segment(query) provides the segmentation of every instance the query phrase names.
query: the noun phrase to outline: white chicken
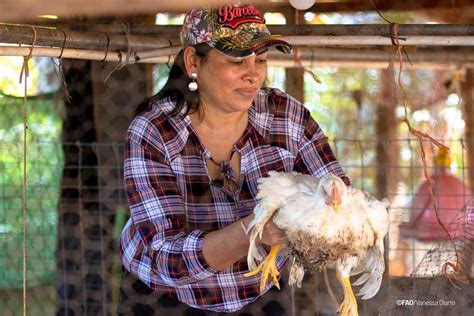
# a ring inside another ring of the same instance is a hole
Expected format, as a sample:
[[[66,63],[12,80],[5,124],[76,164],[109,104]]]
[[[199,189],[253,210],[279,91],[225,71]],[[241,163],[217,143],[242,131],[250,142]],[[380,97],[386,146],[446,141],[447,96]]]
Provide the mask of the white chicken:
[[[388,200],[380,201],[357,189],[346,186],[342,179],[330,173],[320,178],[294,173],[269,172],[269,177],[259,179],[258,203],[254,210],[255,217],[246,229],[250,237],[250,245],[247,258],[250,271],[247,276],[262,273],[260,287],[262,292],[270,275],[275,285],[279,288],[278,279],[279,272],[276,267],[276,257],[280,249],[293,258],[290,264],[289,284],[300,287],[305,271],[322,270],[330,261],[335,264],[337,278],[344,290],[344,299],[338,310],[341,315],[358,315],[357,302],[351,287],[349,276],[362,274],[352,285],[363,285],[358,294],[363,299],[368,299],[374,296],[379,290],[385,268],[383,240],[388,230],[389,221],[387,212]],[[285,231],[289,243],[272,247],[270,252],[264,261],[260,253],[258,241],[268,220],[273,220],[275,225]]]

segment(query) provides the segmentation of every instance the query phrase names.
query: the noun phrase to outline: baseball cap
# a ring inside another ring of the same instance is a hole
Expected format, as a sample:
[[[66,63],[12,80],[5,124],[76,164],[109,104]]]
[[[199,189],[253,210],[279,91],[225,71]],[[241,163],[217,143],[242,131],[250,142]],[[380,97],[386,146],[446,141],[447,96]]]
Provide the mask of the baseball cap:
[[[292,45],[276,36],[272,35],[265,24],[265,20],[259,10],[252,5],[242,5],[231,3],[226,3],[219,6],[214,6],[190,10],[185,17],[182,29],[180,36],[183,47],[205,43],[227,55],[234,57],[245,57],[254,53],[258,54],[266,50],[270,47],[275,47],[283,53],[291,53],[292,49]]]

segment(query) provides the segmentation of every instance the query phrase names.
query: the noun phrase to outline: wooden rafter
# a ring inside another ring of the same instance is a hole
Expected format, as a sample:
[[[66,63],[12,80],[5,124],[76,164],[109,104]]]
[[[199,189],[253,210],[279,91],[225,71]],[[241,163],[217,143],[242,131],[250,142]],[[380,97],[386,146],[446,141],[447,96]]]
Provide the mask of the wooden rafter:
[[[33,43],[34,34],[36,34],[34,56],[43,56],[98,60],[158,63],[165,63],[181,49],[178,37],[180,26],[164,26],[160,25],[148,26],[131,25],[126,33],[123,26],[97,25],[86,28],[82,26],[75,28],[83,30],[36,27],[29,26],[0,24],[0,43],[6,43],[11,45],[0,47],[0,55],[25,56],[31,52],[28,46]],[[364,65],[375,68],[384,67],[393,54],[392,44],[390,36],[391,29],[388,24],[360,25],[270,25],[273,34],[281,34],[291,43],[297,46],[301,63],[305,65],[326,65],[347,66]],[[453,65],[473,66],[474,58],[474,25],[460,25],[407,24],[398,26],[398,35],[402,44],[421,46],[407,46],[413,61],[416,65],[446,67]],[[295,59],[294,55],[270,54],[271,63],[282,66],[291,67],[295,66]],[[11,44],[20,44],[24,46],[20,47]],[[430,46],[429,50],[422,47]]]
[[[271,33],[281,35],[295,45],[319,46],[332,45],[371,45],[380,46],[392,44],[391,37],[397,35],[401,44],[410,45],[417,45],[421,43],[428,46],[474,46],[474,25],[468,24],[402,24],[398,26],[396,35],[391,31],[389,24],[359,24],[355,25],[269,25]],[[26,45],[32,44],[35,37],[35,45],[71,48],[94,49],[122,50],[129,49],[136,51],[147,49],[164,47],[179,44],[178,35],[181,27],[177,25],[171,26],[133,26],[128,30],[129,36],[120,34],[97,30],[88,32],[82,32],[57,28],[34,27],[34,32],[32,26],[0,24],[0,43],[22,44]],[[371,39],[365,44],[364,39]]]
[[[20,23],[39,21],[38,16],[47,14],[52,15],[57,15],[63,20],[84,17],[119,16],[125,16],[162,13],[182,13],[194,6],[200,6],[212,3],[223,2],[218,0],[167,1],[147,0],[103,0],[99,1],[91,0],[1,0],[0,5],[0,21]],[[419,0],[415,1],[409,0],[371,0],[379,10],[411,11],[449,9],[452,14],[457,12],[459,17],[465,16],[468,11],[474,7],[474,0]],[[323,12],[342,12],[375,11],[369,0],[349,0],[329,1],[319,0],[309,11],[318,13]],[[250,1],[260,7],[263,11],[284,12],[293,11],[287,0],[278,2],[258,0]],[[462,23],[470,23],[467,19]],[[471,13],[470,19],[474,18]]]

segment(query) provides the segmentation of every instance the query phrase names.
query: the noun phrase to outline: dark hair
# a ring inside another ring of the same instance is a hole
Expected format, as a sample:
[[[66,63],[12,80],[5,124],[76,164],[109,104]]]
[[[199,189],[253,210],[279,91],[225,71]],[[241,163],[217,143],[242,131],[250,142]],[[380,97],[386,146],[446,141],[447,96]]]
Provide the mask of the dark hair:
[[[197,110],[199,107],[199,92],[197,91],[192,92],[188,89],[188,85],[191,80],[186,71],[184,61],[184,48],[177,55],[169,72],[169,76],[167,81],[163,87],[158,93],[151,97],[146,99],[138,105],[135,111],[135,116],[146,110],[153,101],[157,101],[164,98],[171,97],[176,102],[176,106],[170,114],[174,116],[182,113],[186,115]],[[201,57],[204,61],[212,47],[204,43],[193,46],[197,56]]]

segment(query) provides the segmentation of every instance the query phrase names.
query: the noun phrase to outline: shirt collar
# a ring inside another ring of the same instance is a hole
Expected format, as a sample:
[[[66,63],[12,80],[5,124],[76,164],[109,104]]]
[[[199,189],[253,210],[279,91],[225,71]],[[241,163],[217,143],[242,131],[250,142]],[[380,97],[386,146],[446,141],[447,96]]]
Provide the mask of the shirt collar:
[[[156,104],[158,111],[165,114],[167,119],[172,125],[175,132],[176,133],[172,140],[174,144],[173,146],[168,146],[168,153],[171,161],[178,156],[179,156],[186,143],[190,133],[188,126],[192,124],[188,116],[184,116],[180,114],[175,116],[169,115],[173,110],[176,105],[176,101],[173,101],[171,97],[167,97],[157,101]]]
[[[249,122],[253,127],[260,135],[260,136],[265,137],[271,129],[272,124],[274,115],[273,116],[274,106],[269,95],[265,89],[261,89],[255,98],[253,104],[249,110]]]

